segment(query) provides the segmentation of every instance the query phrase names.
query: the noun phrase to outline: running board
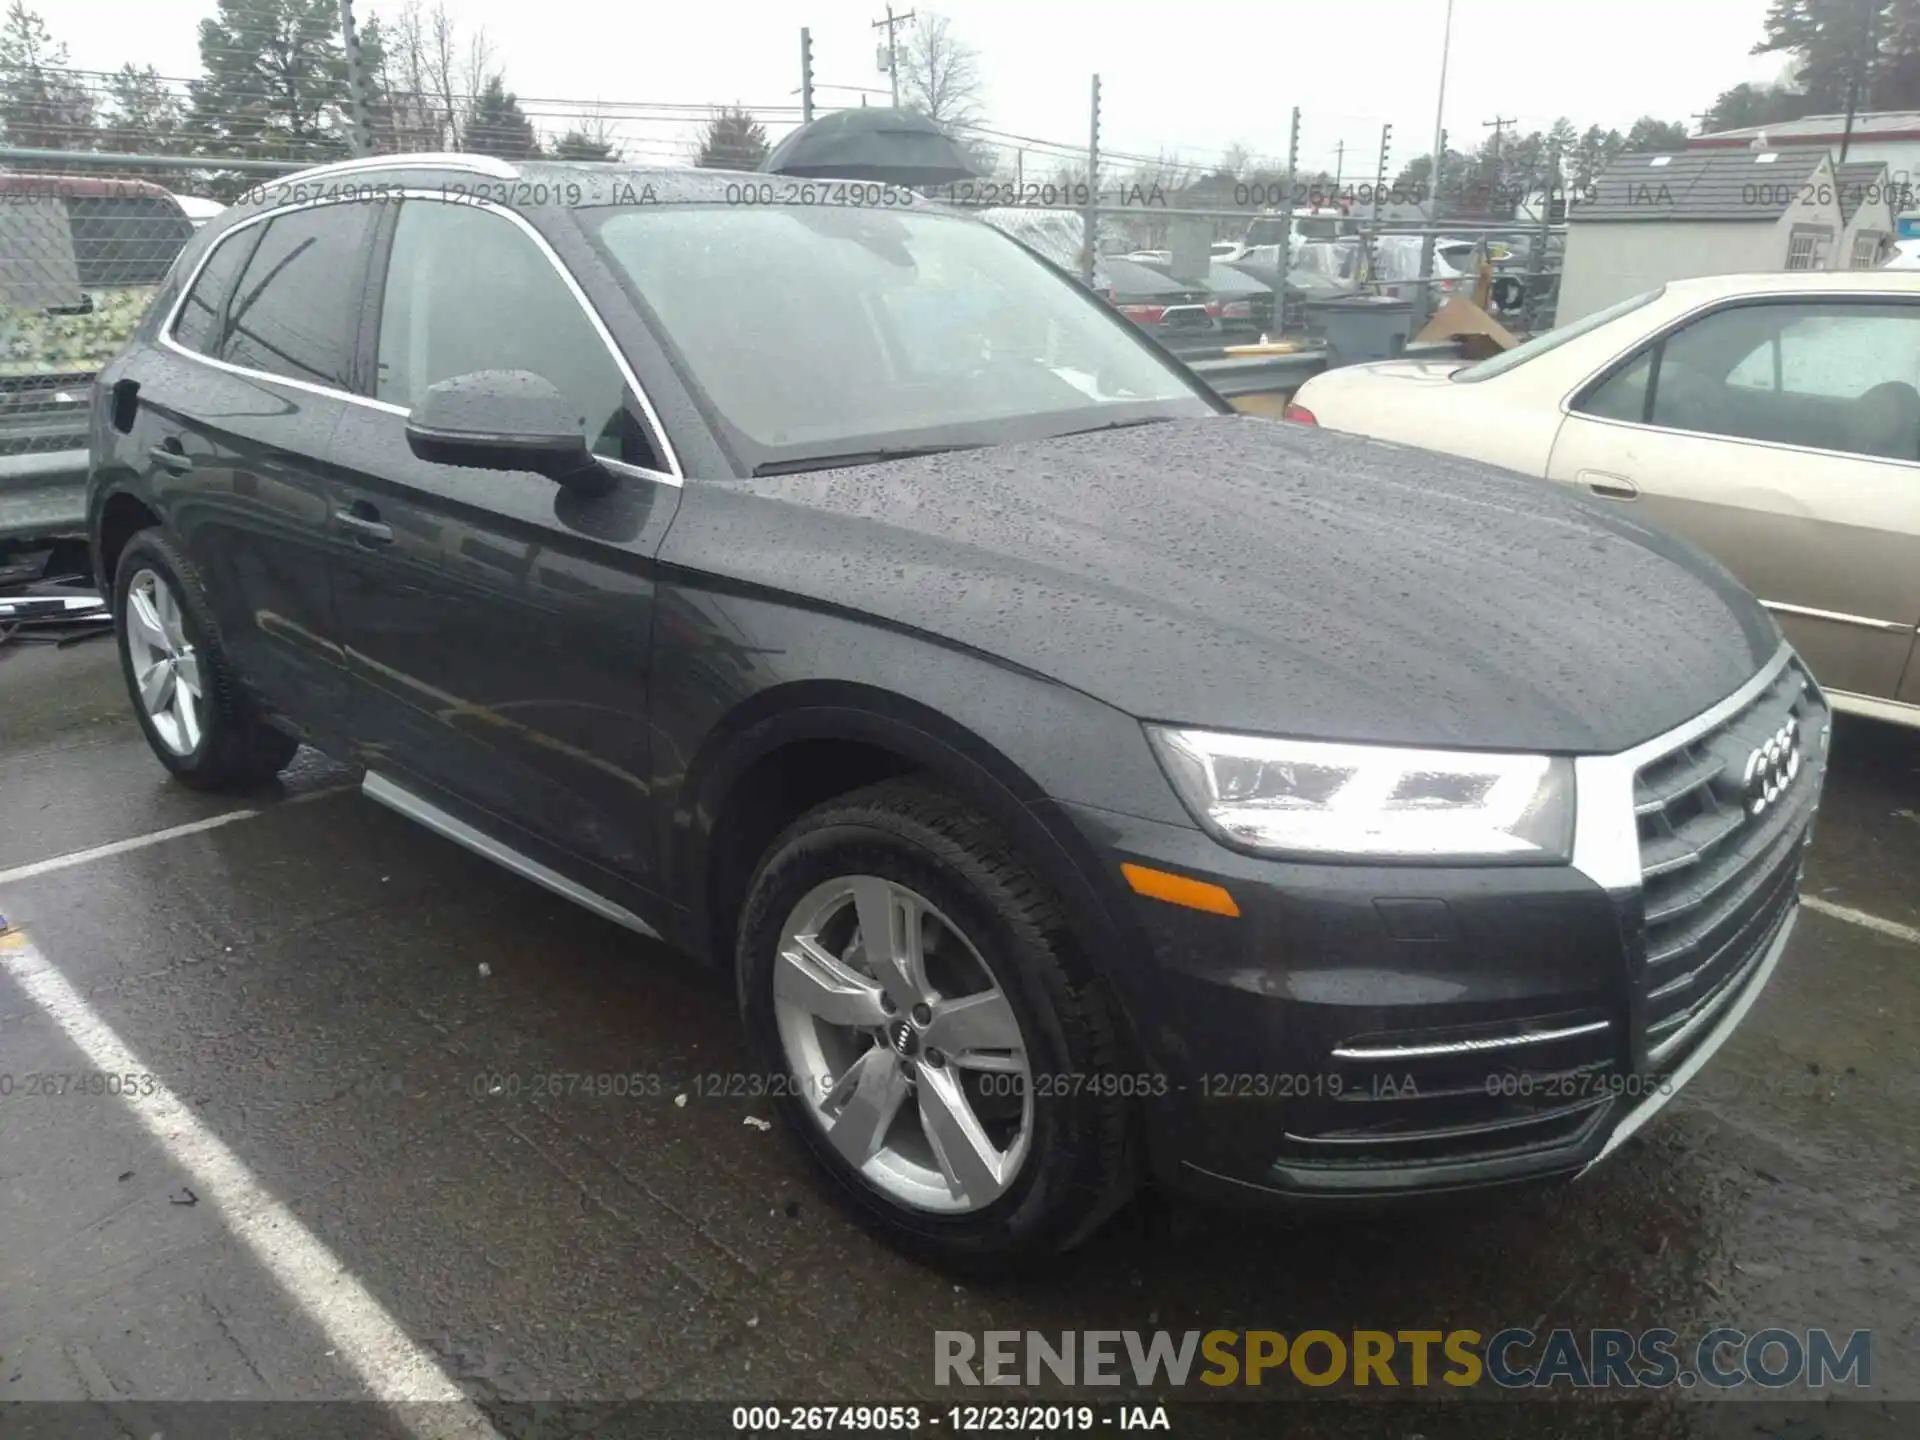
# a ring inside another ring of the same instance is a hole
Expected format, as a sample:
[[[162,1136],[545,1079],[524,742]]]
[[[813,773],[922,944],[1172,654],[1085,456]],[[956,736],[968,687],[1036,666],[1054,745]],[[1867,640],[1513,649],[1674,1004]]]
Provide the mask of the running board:
[[[659,933],[632,912],[455,817],[384,776],[368,770],[361,786],[365,796],[410,818],[438,834],[616,924],[651,939],[660,939]]]

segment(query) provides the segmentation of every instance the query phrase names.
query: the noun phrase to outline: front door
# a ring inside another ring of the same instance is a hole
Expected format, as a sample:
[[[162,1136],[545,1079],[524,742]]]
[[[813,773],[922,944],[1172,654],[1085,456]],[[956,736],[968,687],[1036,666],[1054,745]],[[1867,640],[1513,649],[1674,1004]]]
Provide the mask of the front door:
[[[1656,343],[1577,398],[1553,448],[1549,476],[1619,503],[1702,546],[1766,603],[1823,686],[1882,700],[1896,696],[1920,627],[1920,301],[1797,298],[1735,305],[1701,317]]]
[[[357,411],[336,432],[330,505],[345,556],[335,579],[352,685],[351,721],[356,749],[369,767],[502,835],[512,826],[534,855],[547,846],[644,886],[651,876],[648,695],[655,555],[680,496],[676,482],[659,472],[620,363],[547,250],[522,220],[496,208],[422,198],[402,201],[394,219],[373,357],[377,408]],[[532,472],[479,470],[425,461],[412,454],[405,436],[407,410],[436,381],[491,368],[540,373],[577,404],[592,448],[621,478],[610,495],[585,499]]]

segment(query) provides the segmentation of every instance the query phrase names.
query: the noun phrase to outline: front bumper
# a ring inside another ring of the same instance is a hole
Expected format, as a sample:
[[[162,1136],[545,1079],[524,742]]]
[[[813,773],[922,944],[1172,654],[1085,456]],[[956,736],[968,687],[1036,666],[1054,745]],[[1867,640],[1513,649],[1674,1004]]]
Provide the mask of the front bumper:
[[[1339,1200],[1389,1197],[1580,1174],[1620,1145],[1708,1062],[1764,988],[1788,942],[1826,759],[1827,709],[1786,650],[1749,688],[1681,729],[1627,755],[1582,761],[1574,863],[1563,867],[1453,867],[1292,863],[1230,853],[1196,829],[1068,807],[1084,835],[1109,858],[1204,880],[1228,890],[1241,913],[1229,918],[1138,896],[1130,902],[1150,956],[1125,998],[1149,1070],[1131,1088],[1147,1097],[1148,1149],[1164,1182],[1230,1199]],[[1743,757],[1752,736],[1778,727],[1786,706],[1796,718],[1805,747],[1797,780],[1762,820],[1716,799],[1715,754]]]

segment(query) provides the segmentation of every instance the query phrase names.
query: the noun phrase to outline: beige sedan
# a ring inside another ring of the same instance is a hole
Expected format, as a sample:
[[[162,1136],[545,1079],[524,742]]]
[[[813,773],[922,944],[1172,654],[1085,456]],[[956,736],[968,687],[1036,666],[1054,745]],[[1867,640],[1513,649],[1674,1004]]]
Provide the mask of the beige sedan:
[[[1715,276],[1672,282],[1477,364],[1396,361],[1327,371],[1301,387],[1287,413],[1295,420],[1484,460],[1578,488],[1690,539],[1722,561],[1766,604],[1840,709],[1920,726],[1920,272],[1880,271]]]

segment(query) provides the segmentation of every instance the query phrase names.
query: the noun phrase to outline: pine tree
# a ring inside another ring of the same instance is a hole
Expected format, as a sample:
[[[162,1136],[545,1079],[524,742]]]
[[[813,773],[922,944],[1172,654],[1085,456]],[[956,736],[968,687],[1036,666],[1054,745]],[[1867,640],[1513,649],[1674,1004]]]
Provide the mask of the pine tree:
[[[619,153],[612,144],[603,138],[593,138],[577,128],[569,131],[555,144],[553,154],[556,159],[582,161],[611,161],[619,159]]]
[[[700,167],[749,171],[758,170],[768,155],[770,148],[764,127],[746,108],[723,106],[713,112],[702,133],[696,163]]]
[[[503,74],[496,73],[489,78],[476,101],[463,138],[465,150],[511,159],[532,158],[541,154],[538,138],[531,122],[521,109],[516,94],[505,90]]]
[[[240,155],[319,160],[347,154],[346,126],[350,110],[346,63],[338,29],[338,10],[334,0],[217,0],[217,16],[201,21],[199,39],[203,76],[192,83],[192,127],[207,147]],[[372,26],[361,47],[370,73],[379,69],[378,30]]]
[[[1788,52],[1796,58],[1794,91],[1806,98],[1806,114],[1844,113],[1856,78],[1865,80],[1857,98],[1860,110],[1920,108],[1920,0],[1774,0],[1766,19],[1764,38],[1754,46],[1753,54]]]
[[[41,17],[21,0],[12,0],[0,29],[0,131],[9,145],[53,149],[90,149],[94,141],[94,104],[91,94],[64,70],[69,63],[67,46],[54,42]]]
[[[1814,112],[1814,104],[1808,97],[1791,87],[1778,85],[1766,86],[1743,83],[1721,94],[1703,118],[1703,133],[1770,125],[1798,119]]]
[[[1577,190],[1587,190],[1603,170],[1625,149],[1626,141],[1618,130],[1603,130],[1597,125],[1588,128],[1582,135],[1572,154],[1569,167],[1571,184]]]
[[[1651,116],[1643,116],[1631,126],[1625,138],[1624,149],[1626,153],[1652,153],[1683,150],[1686,146],[1687,132],[1684,123],[1661,121]]]
[[[108,79],[109,103],[100,127],[100,149],[112,152],[138,153],[143,150],[161,152],[176,149],[188,114],[182,98],[169,88],[152,65],[137,68],[129,61]]]

